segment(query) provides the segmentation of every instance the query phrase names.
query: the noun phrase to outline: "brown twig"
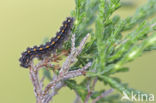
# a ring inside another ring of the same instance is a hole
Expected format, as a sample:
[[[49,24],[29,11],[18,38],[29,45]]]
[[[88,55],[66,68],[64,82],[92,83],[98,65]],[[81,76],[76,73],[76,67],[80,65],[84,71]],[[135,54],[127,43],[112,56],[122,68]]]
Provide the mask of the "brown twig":
[[[83,75],[83,71],[86,71],[87,68],[91,66],[91,62],[90,62],[87,64],[81,69],[76,70],[68,72],[63,75],[62,74],[58,76],[55,80],[49,83],[46,87],[44,91],[44,95],[45,95],[49,92],[50,88],[53,88],[51,87],[56,86],[56,84],[60,82],[62,80],[66,80],[72,78],[77,77],[81,75]]]
[[[97,81],[97,77],[95,79],[91,80],[88,81],[87,88],[88,88],[88,93],[85,99],[85,102],[84,103],[88,103],[88,102],[93,92],[94,92],[94,87],[95,87]],[[92,81],[94,82],[91,84]],[[90,86],[91,85],[91,86]]]
[[[95,98],[92,102],[93,103],[95,103],[106,96],[107,96],[114,91],[112,90],[114,89],[110,89],[106,91],[99,96]]]
[[[53,79],[45,88],[43,92],[43,82],[45,77],[43,77],[40,81],[38,73],[41,68],[46,67],[46,68],[50,67],[54,67],[55,66],[51,64],[52,60],[52,58],[48,57],[43,60],[36,65],[33,65],[33,61],[31,64],[31,67],[29,68],[30,76],[32,83],[34,87],[34,91],[36,98],[36,103],[48,103],[52,100],[53,96],[55,96],[60,89],[65,85],[63,81],[68,79],[83,75],[85,74],[86,70],[90,67],[92,63],[90,62],[88,63],[83,67],[77,70],[69,71],[71,64],[74,63],[77,57],[81,52],[85,44],[87,39],[89,36],[89,34],[88,33],[81,42],[79,46],[76,49],[75,44],[75,35],[72,36],[72,46],[71,51],[69,55],[66,59],[61,68],[59,72],[59,75],[55,75],[55,73],[52,74],[54,74]]]
[[[73,103],[81,103],[81,101],[80,97],[76,91],[75,90],[76,97]]]
[[[29,68],[30,78],[31,78],[34,88],[34,91],[36,96],[36,99],[38,99],[36,100],[37,103],[42,103],[43,95],[42,94],[43,91],[42,91],[42,85],[39,79],[39,77],[38,77],[38,70],[36,70],[35,66],[33,66],[33,63],[32,66]],[[33,68],[32,68],[33,67]]]
[[[89,100],[91,96],[92,92],[90,86],[90,82],[92,81],[88,81],[87,85],[88,93],[85,99],[84,103],[88,103]]]

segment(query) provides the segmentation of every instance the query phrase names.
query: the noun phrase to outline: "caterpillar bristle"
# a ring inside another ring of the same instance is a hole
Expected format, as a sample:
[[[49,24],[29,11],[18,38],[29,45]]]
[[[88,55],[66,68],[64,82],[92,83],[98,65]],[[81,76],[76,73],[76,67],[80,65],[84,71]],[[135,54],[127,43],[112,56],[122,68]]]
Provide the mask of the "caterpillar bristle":
[[[71,17],[67,17],[65,21],[61,24],[63,24],[63,26],[61,26],[59,32],[56,33],[56,37],[53,38],[49,41],[51,42],[46,42],[43,46],[43,44],[39,46],[34,46],[33,48],[29,48],[29,46],[24,53],[23,51],[21,58],[19,60],[21,64],[19,65],[25,68],[28,68],[30,66],[30,62],[34,59],[32,58],[38,57],[36,58],[42,59],[47,56],[50,56],[52,52],[53,53],[57,51],[55,50],[62,47],[62,43],[67,39],[71,31],[73,24],[74,20],[75,19]]]

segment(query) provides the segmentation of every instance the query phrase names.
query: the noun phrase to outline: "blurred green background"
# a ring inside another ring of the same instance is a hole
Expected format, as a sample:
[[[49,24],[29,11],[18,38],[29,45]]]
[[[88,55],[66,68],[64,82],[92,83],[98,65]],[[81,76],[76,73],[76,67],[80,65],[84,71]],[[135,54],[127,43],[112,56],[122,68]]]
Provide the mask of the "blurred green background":
[[[70,11],[74,9],[75,3],[74,5],[74,0],[0,0],[0,48],[1,46],[0,53],[0,103],[35,103],[35,97],[33,92],[33,88],[31,82],[29,78],[29,74],[27,69],[24,69],[19,66],[19,62],[18,60],[21,54],[21,52],[25,50],[27,46],[31,47],[36,44],[37,45],[41,44],[45,37],[50,37],[54,36],[56,32],[59,28],[63,20],[68,16],[70,16]],[[150,93],[156,94],[156,51],[146,53],[133,62],[126,65],[131,68],[130,72],[117,74],[116,76],[120,77],[123,81],[129,83],[130,87]],[[72,91],[67,88],[63,88],[59,93],[59,95],[55,96],[53,103],[71,103],[75,98],[75,94],[74,96]],[[132,15],[135,11],[137,7],[145,3],[148,0],[132,0],[136,3],[131,7],[124,7],[119,9],[116,13],[122,15],[123,18]],[[98,87],[103,87],[103,85],[99,85]]]

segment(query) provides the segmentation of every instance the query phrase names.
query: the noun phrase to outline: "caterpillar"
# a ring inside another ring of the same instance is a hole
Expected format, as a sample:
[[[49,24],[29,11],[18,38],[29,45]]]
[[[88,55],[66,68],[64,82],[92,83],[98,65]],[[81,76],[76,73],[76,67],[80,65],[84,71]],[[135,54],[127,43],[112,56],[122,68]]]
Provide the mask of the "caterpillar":
[[[63,26],[60,27],[60,31],[56,33],[56,37],[52,38],[50,41],[51,42],[46,42],[43,46],[43,44],[39,46],[35,46],[32,48],[30,48],[28,47],[25,52],[22,53],[20,59],[19,58],[20,63],[20,67],[21,66],[25,68],[26,68],[30,67],[30,63],[33,59],[33,58],[37,57],[36,58],[42,59],[46,56],[48,56],[60,46],[68,37],[71,31],[73,24],[74,20],[75,19],[71,17],[67,17],[67,19],[63,22]]]

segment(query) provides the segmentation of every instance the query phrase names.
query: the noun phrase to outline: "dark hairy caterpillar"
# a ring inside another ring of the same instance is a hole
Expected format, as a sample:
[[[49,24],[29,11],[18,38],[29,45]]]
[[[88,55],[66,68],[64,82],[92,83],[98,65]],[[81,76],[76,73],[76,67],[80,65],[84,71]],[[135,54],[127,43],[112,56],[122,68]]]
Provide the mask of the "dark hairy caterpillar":
[[[54,51],[57,49],[58,49],[59,45],[61,45],[64,41],[65,39],[66,41],[66,37],[67,39],[71,31],[73,24],[74,20],[75,19],[71,17],[67,17],[67,19],[63,22],[63,26],[60,27],[60,31],[56,33],[56,37],[53,38],[49,41],[51,42],[47,42],[43,45],[37,46],[32,47],[34,48],[26,48],[28,49],[24,52],[22,54],[21,58],[19,59],[20,63],[20,67],[21,66],[25,68],[28,68],[30,66],[30,62],[31,62],[33,58],[38,57],[36,58],[42,59],[45,57],[43,56],[48,56]]]

